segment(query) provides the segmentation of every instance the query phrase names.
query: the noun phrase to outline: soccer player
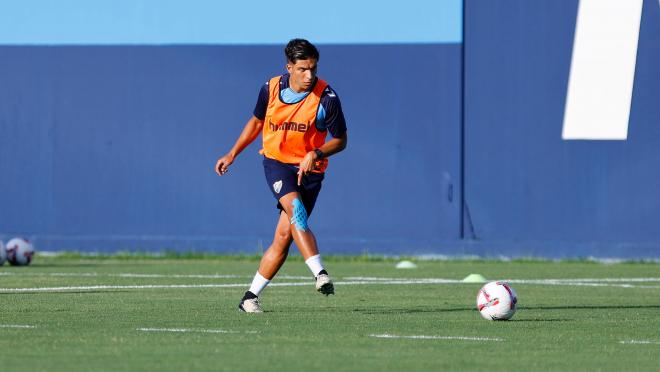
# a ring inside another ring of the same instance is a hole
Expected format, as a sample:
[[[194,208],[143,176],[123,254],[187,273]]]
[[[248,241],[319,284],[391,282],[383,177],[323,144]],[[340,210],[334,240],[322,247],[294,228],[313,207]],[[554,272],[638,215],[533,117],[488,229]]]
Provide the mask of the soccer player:
[[[262,133],[263,147],[261,151],[266,180],[271,191],[278,202],[279,216],[272,243],[262,258],[257,272],[250,287],[239,304],[239,310],[251,313],[262,313],[258,297],[276,274],[286,259],[293,240],[315,278],[317,291],[327,296],[334,293],[333,283],[323,265],[315,237],[308,225],[308,220],[320,191],[329,157],[345,149],[347,142],[346,123],[337,94],[327,83],[316,76],[319,53],[316,47],[305,39],[292,39],[285,48],[287,73],[270,79],[261,89],[253,113],[253,117],[249,119],[232,149],[216,162],[217,175],[224,175],[237,156]],[[327,133],[332,137],[326,141]]]

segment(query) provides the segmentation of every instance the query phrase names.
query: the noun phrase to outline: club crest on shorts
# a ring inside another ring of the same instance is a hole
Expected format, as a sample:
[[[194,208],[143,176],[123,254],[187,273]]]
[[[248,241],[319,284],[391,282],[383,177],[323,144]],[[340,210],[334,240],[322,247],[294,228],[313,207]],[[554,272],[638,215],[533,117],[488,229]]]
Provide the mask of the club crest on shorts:
[[[281,190],[282,186],[282,180],[280,180],[276,182],[272,185],[274,191],[279,194]]]

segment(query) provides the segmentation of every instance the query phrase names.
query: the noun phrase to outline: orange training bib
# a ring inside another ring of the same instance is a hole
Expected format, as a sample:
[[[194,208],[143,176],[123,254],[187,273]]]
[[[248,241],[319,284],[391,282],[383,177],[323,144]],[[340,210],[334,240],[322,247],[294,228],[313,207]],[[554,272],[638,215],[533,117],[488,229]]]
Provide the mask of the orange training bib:
[[[325,143],[326,133],[317,130],[315,124],[321,96],[328,84],[324,80],[318,79],[312,91],[303,99],[296,103],[289,104],[282,101],[280,97],[280,81],[282,75],[269,80],[269,100],[262,132],[263,140],[263,149],[259,152],[267,157],[285,163],[298,165],[308,152],[320,147]],[[316,163],[315,172],[323,173],[327,167],[328,159],[322,159]]]

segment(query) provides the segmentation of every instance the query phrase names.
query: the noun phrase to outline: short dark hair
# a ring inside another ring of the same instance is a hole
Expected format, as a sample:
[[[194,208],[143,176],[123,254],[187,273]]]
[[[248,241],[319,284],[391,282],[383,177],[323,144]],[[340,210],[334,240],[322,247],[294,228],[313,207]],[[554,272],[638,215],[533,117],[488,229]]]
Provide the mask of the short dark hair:
[[[288,62],[294,63],[298,60],[314,59],[318,61],[320,56],[318,51],[316,47],[311,43],[308,40],[296,38],[291,40],[290,40],[284,50],[286,57]]]

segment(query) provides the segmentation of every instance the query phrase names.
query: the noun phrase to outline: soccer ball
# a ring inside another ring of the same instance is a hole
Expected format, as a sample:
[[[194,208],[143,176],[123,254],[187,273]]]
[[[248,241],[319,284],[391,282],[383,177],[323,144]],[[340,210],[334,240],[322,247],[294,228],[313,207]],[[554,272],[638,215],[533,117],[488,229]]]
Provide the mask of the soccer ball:
[[[490,282],[483,286],[479,291],[477,298],[477,308],[484,319],[491,320],[508,320],[513,316],[517,309],[517,296],[513,288],[504,282]]]
[[[0,241],[0,266],[4,265],[5,262],[7,258],[7,255],[6,250],[2,241]]]
[[[7,244],[6,249],[6,253],[7,259],[11,265],[21,266],[25,265],[29,265],[32,259],[34,252],[34,248],[31,243],[27,240],[23,238],[15,238],[10,240]]]

